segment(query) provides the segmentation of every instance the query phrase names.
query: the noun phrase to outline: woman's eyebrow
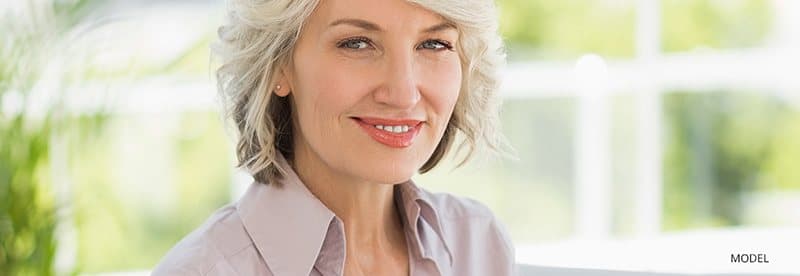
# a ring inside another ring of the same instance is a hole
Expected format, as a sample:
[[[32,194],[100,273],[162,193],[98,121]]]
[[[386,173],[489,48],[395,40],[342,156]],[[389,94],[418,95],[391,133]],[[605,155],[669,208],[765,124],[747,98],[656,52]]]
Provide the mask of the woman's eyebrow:
[[[343,18],[345,19],[340,19],[336,20],[329,25],[329,27],[332,27],[345,24],[350,25],[371,31],[381,31],[382,29],[376,24],[365,20],[359,19],[347,18]]]
[[[456,30],[457,29],[455,25],[449,22],[444,22],[427,28],[422,31],[424,33],[433,33],[442,31],[450,29]]]
[[[342,18],[344,19],[339,19],[332,22],[328,27],[333,27],[339,25],[349,25],[364,29],[370,31],[382,31],[380,26],[367,20],[351,18]],[[442,31],[450,29],[456,29],[456,26],[449,22],[443,22],[421,30],[424,33],[433,33]]]

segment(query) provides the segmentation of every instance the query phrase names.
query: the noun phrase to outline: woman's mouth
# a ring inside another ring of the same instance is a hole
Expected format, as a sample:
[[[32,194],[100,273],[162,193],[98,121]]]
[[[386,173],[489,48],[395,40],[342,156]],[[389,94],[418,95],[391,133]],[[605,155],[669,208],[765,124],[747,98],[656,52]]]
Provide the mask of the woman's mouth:
[[[360,117],[351,117],[371,138],[380,143],[393,148],[404,148],[412,145],[414,140],[422,126],[422,121],[411,119],[391,119]]]

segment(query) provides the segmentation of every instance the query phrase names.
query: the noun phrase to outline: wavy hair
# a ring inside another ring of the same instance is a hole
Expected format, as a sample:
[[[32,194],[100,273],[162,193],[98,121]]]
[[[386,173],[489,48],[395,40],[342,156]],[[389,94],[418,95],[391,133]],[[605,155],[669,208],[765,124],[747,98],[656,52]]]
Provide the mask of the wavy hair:
[[[256,181],[263,183],[273,183],[286,173],[277,164],[278,152],[291,159],[293,149],[292,110],[288,99],[274,94],[271,88],[275,86],[278,70],[290,61],[294,47],[304,23],[318,4],[319,0],[229,0],[227,4],[227,21],[218,30],[219,40],[212,45],[212,52],[222,62],[216,73],[218,88],[226,117],[232,120],[238,132],[236,151],[239,166],[250,172]],[[479,150],[484,150],[492,154],[502,153],[506,142],[499,129],[497,90],[499,86],[498,69],[505,64],[505,54],[499,33],[496,9],[492,0],[408,0],[437,14],[456,26],[459,33],[458,50],[463,72],[461,89],[451,118],[442,137],[432,155],[418,171],[424,173],[436,167],[452,148],[458,133],[464,137],[458,146],[457,152],[466,151],[457,166],[463,165]]]

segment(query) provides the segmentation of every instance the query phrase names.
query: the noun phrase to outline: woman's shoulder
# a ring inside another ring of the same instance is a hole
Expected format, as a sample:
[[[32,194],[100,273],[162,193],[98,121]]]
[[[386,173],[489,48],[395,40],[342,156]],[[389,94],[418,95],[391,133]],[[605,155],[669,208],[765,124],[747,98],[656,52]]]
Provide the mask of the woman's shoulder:
[[[487,206],[480,202],[471,198],[456,195],[448,193],[442,193],[432,192],[421,188],[420,191],[426,203],[430,204],[440,218],[441,219],[458,219],[462,220],[467,218],[471,218],[477,220],[496,220],[495,215]]]
[[[453,255],[455,262],[460,264],[455,267],[460,267],[469,271],[483,271],[490,275],[511,275],[514,268],[515,252],[511,238],[504,225],[486,205],[474,199],[445,193],[433,193],[424,191],[427,201],[435,211],[441,227],[441,233]]]
[[[246,232],[236,210],[235,205],[228,205],[218,210],[212,215],[199,227],[180,240],[161,260],[158,265],[153,271],[153,275],[224,275],[223,271],[228,270],[232,264],[226,263],[230,256],[241,254],[247,254],[249,248],[254,248],[253,244]]]
[[[428,191],[424,189],[420,189],[423,199],[434,211],[443,228],[452,229],[450,232],[461,233],[473,232],[477,231],[486,234],[492,234],[508,242],[508,235],[504,225],[491,210],[484,204],[474,199],[447,193],[436,193]]]

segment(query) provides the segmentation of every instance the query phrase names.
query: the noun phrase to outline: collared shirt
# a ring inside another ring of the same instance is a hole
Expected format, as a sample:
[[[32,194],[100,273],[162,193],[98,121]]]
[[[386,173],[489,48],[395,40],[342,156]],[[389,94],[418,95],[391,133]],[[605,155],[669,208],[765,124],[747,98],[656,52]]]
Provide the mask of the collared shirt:
[[[345,256],[345,235],[342,221],[305,187],[283,157],[279,156],[278,164],[287,172],[280,185],[270,185],[254,182],[240,200],[217,211],[200,227],[188,235],[170,250],[153,272],[153,275],[271,275],[284,276],[307,275],[343,275]],[[508,235],[489,209],[475,201],[446,194],[435,194],[424,190],[411,181],[394,186],[395,200],[402,218],[408,248],[410,275],[511,275],[514,270],[514,250]]]

